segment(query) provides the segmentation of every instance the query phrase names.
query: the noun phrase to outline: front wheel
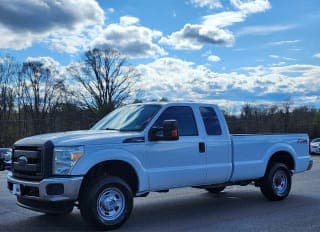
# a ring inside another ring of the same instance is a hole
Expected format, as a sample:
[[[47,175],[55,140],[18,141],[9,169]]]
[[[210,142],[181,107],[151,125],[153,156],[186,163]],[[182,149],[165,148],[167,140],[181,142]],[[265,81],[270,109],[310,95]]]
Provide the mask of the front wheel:
[[[128,184],[118,177],[108,176],[107,176],[92,180],[92,184],[85,188],[81,194],[79,204],[80,208],[80,212],[84,219],[90,224],[94,225],[97,229],[108,230],[117,229],[127,220],[131,213],[133,206],[133,197],[132,192]]]
[[[275,163],[267,171],[265,175],[262,179],[260,189],[264,196],[268,199],[273,201],[277,201],[285,199],[288,195],[291,189],[291,174],[286,165],[285,165],[281,163]]]

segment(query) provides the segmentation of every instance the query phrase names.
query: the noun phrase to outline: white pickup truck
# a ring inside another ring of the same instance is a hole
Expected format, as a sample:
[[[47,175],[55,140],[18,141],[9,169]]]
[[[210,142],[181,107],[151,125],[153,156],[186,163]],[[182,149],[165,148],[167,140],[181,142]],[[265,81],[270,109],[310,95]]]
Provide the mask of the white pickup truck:
[[[17,204],[22,207],[51,214],[66,214],[71,212],[74,206],[79,207],[81,214],[86,221],[99,229],[114,229],[120,227],[128,218],[132,210],[134,197],[144,196],[153,191],[166,191],[173,188],[188,187],[202,188],[217,194],[229,185],[245,185],[254,183],[268,200],[281,200],[287,197],[291,188],[291,175],[311,169],[312,163],[309,153],[309,140],[307,134],[259,135],[230,135],[223,115],[216,105],[197,103],[147,103],[128,105],[117,109],[102,119],[91,130],[47,134],[34,136],[18,140],[13,147],[13,170],[7,176],[9,190],[17,196]]]

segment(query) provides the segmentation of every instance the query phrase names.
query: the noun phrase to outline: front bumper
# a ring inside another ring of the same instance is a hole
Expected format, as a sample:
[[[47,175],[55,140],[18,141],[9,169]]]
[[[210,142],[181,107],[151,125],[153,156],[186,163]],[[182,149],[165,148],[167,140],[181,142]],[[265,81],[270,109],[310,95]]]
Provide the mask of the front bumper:
[[[19,197],[33,200],[44,201],[56,202],[63,201],[77,201],[81,185],[83,178],[82,176],[72,177],[55,177],[44,179],[40,181],[31,181],[14,178],[10,172],[7,176],[8,188],[11,193]]]

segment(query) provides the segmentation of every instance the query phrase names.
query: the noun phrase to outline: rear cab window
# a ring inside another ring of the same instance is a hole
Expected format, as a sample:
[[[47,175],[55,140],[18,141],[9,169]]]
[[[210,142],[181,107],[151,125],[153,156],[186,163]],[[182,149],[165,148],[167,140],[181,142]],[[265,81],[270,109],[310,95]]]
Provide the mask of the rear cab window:
[[[199,109],[206,131],[207,135],[221,135],[222,133],[221,127],[219,122],[218,117],[215,111],[212,107],[200,107]]]

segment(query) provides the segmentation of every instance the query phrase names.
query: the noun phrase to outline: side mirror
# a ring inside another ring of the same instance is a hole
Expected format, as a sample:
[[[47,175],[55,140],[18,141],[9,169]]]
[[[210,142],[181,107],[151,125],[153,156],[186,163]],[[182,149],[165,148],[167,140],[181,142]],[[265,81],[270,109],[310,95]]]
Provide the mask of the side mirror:
[[[178,125],[176,120],[165,120],[163,123],[163,139],[166,140],[178,140],[179,138]]]
[[[164,127],[160,128],[155,127],[151,128],[149,135],[149,140],[152,141],[157,141],[161,140],[168,141],[178,140],[179,138],[179,134],[177,121],[175,120],[167,120],[163,121],[163,126]]]

